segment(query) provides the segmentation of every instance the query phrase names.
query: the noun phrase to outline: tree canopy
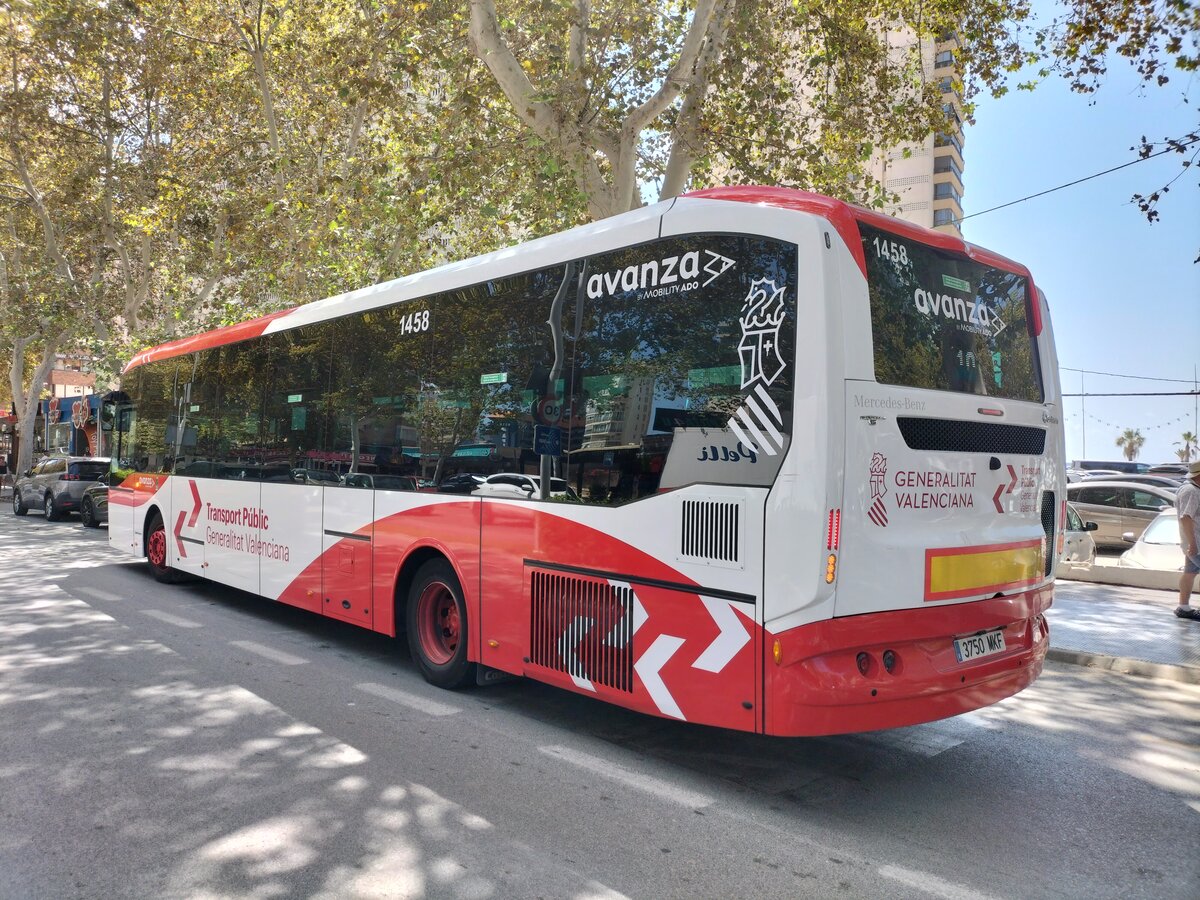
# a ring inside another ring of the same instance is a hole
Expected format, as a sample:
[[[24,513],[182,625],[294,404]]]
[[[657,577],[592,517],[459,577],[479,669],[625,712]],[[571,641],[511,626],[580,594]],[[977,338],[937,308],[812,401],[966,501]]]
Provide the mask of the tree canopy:
[[[794,0],[675,0],[649,5],[596,0],[99,0],[13,0],[0,11],[5,67],[0,79],[0,336],[13,398],[25,423],[56,352],[66,349],[95,355],[102,382],[139,346],[341,292],[616,213],[692,188],[733,180],[793,185],[879,206],[887,197],[861,166],[874,149],[925,136],[947,122],[941,88],[922,63],[919,47],[951,40],[966,119],[980,90],[1003,94],[1013,73],[1034,62],[1085,92],[1096,89],[1111,51],[1127,58],[1152,86],[1198,65],[1194,0],[1118,4],[1068,0],[1052,23],[1035,25],[1028,0],[859,0],[831,4]]]

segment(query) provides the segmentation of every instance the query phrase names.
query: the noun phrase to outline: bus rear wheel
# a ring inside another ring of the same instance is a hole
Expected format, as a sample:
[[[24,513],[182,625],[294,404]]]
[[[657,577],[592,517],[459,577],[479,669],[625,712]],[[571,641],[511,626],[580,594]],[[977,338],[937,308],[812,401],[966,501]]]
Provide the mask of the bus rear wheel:
[[[154,511],[147,521],[145,550],[150,569],[155,579],[163,583],[177,583],[183,579],[183,573],[167,565],[167,535],[161,515]]]
[[[468,624],[466,607],[461,587],[453,569],[447,561],[437,558],[426,563],[418,570],[409,592],[406,605],[407,638],[412,656],[425,679],[436,686],[448,689],[460,688],[473,680],[474,668],[467,658]]]

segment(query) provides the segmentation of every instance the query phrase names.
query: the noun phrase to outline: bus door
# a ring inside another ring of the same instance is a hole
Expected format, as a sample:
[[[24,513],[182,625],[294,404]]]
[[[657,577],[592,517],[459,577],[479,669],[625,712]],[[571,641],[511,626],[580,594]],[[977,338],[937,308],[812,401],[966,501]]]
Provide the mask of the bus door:
[[[344,483],[327,485],[323,488],[322,573],[322,611],[327,615],[369,627],[372,623],[372,555],[375,490],[354,487]]]

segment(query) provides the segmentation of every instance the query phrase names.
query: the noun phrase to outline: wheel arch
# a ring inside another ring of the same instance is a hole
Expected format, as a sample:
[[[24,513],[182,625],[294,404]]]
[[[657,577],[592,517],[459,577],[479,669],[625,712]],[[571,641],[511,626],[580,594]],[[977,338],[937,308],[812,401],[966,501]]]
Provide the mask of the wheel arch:
[[[471,590],[454,556],[446,547],[434,542],[424,542],[411,547],[401,562],[394,580],[393,597],[393,636],[399,636],[405,632],[408,595],[418,571],[429,561],[439,559],[448,563],[455,574],[462,592],[468,617],[468,633],[469,637],[468,656],[472,661],[478,660],[478,649],[472,636],[477,622],[475,592]]]

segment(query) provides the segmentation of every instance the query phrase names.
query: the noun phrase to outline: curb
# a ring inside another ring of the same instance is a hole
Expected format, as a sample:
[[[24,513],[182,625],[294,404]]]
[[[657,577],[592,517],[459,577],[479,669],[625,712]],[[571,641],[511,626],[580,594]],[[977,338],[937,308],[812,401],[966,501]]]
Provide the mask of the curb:
[[[1166,664],[1125,657],[1118,657],[1084,651],[1057,648],[1051,647],[1047,652],[1047,659],[1059,662],[1079,665],[1124,674],[1160,679],[1189,684],[1200,685],[1200,667]]]

